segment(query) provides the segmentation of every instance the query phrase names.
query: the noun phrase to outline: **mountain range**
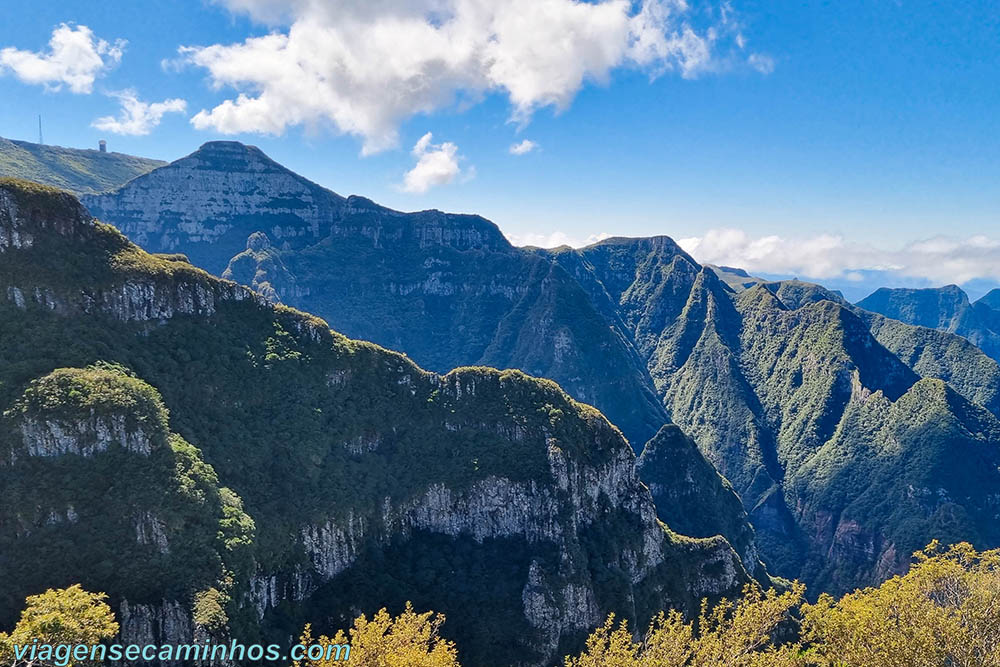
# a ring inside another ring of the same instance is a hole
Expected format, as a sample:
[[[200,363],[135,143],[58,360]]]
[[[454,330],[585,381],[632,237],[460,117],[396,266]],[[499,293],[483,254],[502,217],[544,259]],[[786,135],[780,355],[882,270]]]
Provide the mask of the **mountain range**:
[[[447,614],[446,635],[459,641],[468,664],[550,664],[573,650],[610,611],[643,626],[658,609],[673,607],[695,612],[700,598],[734,594],[754,576],[769,586],[769,576],[752,557],[753,535],[734,491],[674,426],[661,431],[646,455],[645,469],[667,466],[655,495],[639,480],[633,450],[598,410],[573,400],[554,383],[515,371],[466,366],[441,375],[425,371],[401,354],[335,333],[323,321],[195,268],[183,256],[148,254],[93,216],[71,195],[31,183],[0,179],[0,483],[5,501],[0,506],[0,625],[10,626],[26,594],[73,583],[110,594],[125,643],[180,643],[232,637],[288,644],[308,620],[332,628],[347,625],[359,612],[409,601]],[[698,539],[677,534],[657,517],[657,511],[694,531],[715,536]],[[733,531],[743,557],[718,533]]]
[[[814,589],[840,591],[877,582],[907,566],[910,554],[935,537],[998,544],[1000,369],[984,352],[956,334],[913,326],[847,303],[839,294],[810,283],[751,279],[735,270],[701,266],[668,237],[612,238],[582,249],[515,248],[484,218],[429,211],[402,214],[360,197],[341,197],[282,168],[254,148],[231,142],[210,142],[191,155],[134,180],[114,192],[82,198],[91,211],[152,251],[186,253],[194,263],[254,288],[263,297],[317,314],[339,331],[396,349],[436,372],[472,363],[520,370],[557,381],[574,398],[595,405],[620,427],[638,453],[667,421],[679,426],[739,494],[756,532],[764,559],[777,574],[805,579]],[[651,490],[660,484],[648,471],[665,469],[662,463],[642,467]]]
[[[226,634],[287,640],[310,618],[341,626],[359,612],[408,600],[449,614],[449,627],[474,664],[547,664],[575,647],[609,610],[641,624],[664,605],[693,610],[699,597],[733,594],[748,579],[780,584],[770,573],[806,581],[813,594],[875,584],[905,569],[912,553],[934,539],[1000,546],[1000,371],[991,342],[996,293],[971,305],[957,289],[880,291],[854,306],[838,292],[797,280],[768,281],[731,267],[702,266],[668,237],[611,238],[581,249],[514,248],[493,223],[475,215],[393,211],[360,196],[343,197],[286,169],[252,146],[212,141],[190,155],[133,178],[110,192],[73,197],[23,182],[3,182],[0,212],[0,483],[14,499],[0,510],[0,567],[14,582],[0,602],[0,622],[9,621],[23,595],[85,573],[88,586],[112,593],[128,636],[150,641]],[[93,537],[112,534],[119,550]]]

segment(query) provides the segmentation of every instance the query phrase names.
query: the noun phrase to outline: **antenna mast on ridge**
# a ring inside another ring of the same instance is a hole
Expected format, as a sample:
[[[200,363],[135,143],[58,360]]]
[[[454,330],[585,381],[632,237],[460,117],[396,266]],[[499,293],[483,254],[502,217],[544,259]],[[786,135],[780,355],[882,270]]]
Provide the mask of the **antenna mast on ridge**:
[[[39,138],[39,144],[44,144],[42,132],[42,118],[40,114],[39,114],[38,118]]]

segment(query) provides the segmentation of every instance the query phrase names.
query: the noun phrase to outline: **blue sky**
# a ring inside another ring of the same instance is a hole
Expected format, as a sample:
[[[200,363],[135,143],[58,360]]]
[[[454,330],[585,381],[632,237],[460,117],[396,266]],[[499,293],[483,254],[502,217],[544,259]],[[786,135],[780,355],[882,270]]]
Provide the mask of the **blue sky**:
[[[37,140],[37,114],[42,114],[46,143],[89,148],[105,137],[113,150],[172,160],[208,140],[230,137],[258,145],[282,164],[342,194],[358,193],[403,210],[434,208],[484,214],[518,242],[580,242],[603,235],[672,235],[704,261],[736,263],[761,272],[861,281],[864,270],[930,284],[1000,279],[1000,44],[1000,11],[990,2],[689,2],[685,9],[676,0],[606,1],[547,0],[548,13],[526,16],[524,0],[484,3],[480,0],[380,0],[369,2],[294,0],[20,3],[0,24],[0,115],[0,136]],[[51,59],[49,40],[63,22],[76,32],[86,26],[103,61],[86,93],[61,80],[34,81],[12,53]],[[118,115],[122,90],[149,104],[179,99],[145,135],[121,135],[91,126],[98,118]],[[211,111],[242,94],[264,100],[226,113]],[[267,43],[248,40],[268,35],[281,40],[286,60],[270,58]],[[297,60],[316,58],[300,88]],[[528,139],[536,148],[518,156],[509,149]],[[118,56],[115,40],[128,40]]]

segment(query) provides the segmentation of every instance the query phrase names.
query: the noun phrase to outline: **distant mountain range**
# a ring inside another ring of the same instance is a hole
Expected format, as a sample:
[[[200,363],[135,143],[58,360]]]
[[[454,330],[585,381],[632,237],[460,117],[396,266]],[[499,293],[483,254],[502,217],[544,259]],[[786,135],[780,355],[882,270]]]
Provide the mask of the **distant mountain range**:
[[[214,142],[109,194],[83,198],[90,210],[154,252],[184,252],[197,264],[252,287],[261,295],[320,315],[335,329],[403,351],[421,365],[441,372],[468,363],[513,368],[555,380],[576,398],[595,405],[623,430],[637,451],[659,431],[641,471],[651,490],[663,486],[663,424],[670,420],[686,433],[740,495],[756,531],[764,558],[778,574],[802,578],[816,589],[841,590],[878,581],[906,566],[911,553],[933,538],[1000,545],[1000,429],[1000,366],[983,351],[955,333],[918,327],[852,306],[838,293],[804,281],[762,281],[729,269],[702,267],[667,237],[609,239],[580,250],[513,248],[489,220],[432,211],[401,214],[358,196],[344,198],[282,168],[254,148],[231,142]],[[738,546],[740,531],[719,521],[711,525]],[[745,564],[754,560],[752,551],[742,549]]]
[[[966,293],[958,286],[950,285],[939,288],[915,289],[896,289],[882,288],[857,303],[859,307],[911,324],[932,328],[957,334],[971,341],[995,360],[1000,361],[1000,289],[994,289],[972,304]]]
[[[59,188],[78,195],[102,192],[117,188],[134,178],[165,164],[163,161],[133,156],[115,152],[104,152],[97,150],[67,148],[7,139],[0,137],[0,177],[16,177]]]

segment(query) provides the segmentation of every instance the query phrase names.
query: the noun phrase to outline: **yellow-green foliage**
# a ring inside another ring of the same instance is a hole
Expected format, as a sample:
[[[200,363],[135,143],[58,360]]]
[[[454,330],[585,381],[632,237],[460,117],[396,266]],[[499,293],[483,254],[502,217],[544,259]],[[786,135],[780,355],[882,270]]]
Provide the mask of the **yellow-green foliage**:
[[[1000,550],[978,552],[965,542],[944,550],[935,542],[916,555],[916,561],[908,574],[885,581],[880,587],[858,590],[837,600],[824,593],[816,604],[802,604],[805,587],[797,582],[782,592],[747,585],[739,601],[724,600],[711,607],[704,600],[698,620],[688,623],[678,611],[661,612],[651,622],[646,633],[637,641],[625,620],[617,625],[613,614],[587,640],[583,653],[565,658],[565,667],[804,667],[809,666],[904,667],[949,665],[975,667],[1000,667]],[[324,646],[324,658],[294,663],[295,667],[334,667],[348,655],[325,650],[333,645],[350,646],[349,664],[359,667],[459,667],[456,644],[439,636],[445,617],[430,611],[418,614],[408,602],[403,613],[394,618],[383,608],[370,619],[360,615],[348,632],[314,638],[307,624],[299,643]],[[11,663],[13,643],[95,644],[114,636],[119,628],[103,594],[91,594],[77,585],[29,597],[19,622],[11,634],[0,633],[0,659]],[[213,588],[196,595],[195,612],[208,618],[222,613],[222,594]],[[781,641],[778,637],[794,635],[796,624],[800,629],[798,641]]]
[[[118,631],[119,627],[110,608],[106,603],[107,596],[102,593],[91,593],[84,590],[77,584],[65,589],[50,589],[41,594],[28,597],[19,621],[11,634],[0,633],[0,663],[16,665],[29,663],[15,662],[13,650],[14,645],[28,645],[37,639],[39,644],[62,645],[94,645],[113,637]],[[68,665],[87,665],[95,663],[69,660]],[[49,664],[43,661],[36,661],[30,664],[42,665]]]
[[[944,550],[935,542],[915,555],[916,561],[906,575],[894,577],[876,588],[857,590],[838,599],[824,593],[815,604],[801,604],[805,586],[795,584],[783,594],[748,586],[739,602],[723,601],[710,609],[705,601],[697,623],[686,623],[678,611],[658,614],[638,643],[625,621],[616,627],[613,615],[587,639],[586,650],[578,657],[566,657],[565,667],[687,667],[719,665],[730,667],[816,666],[829,667],[932,667],[943,666],[1000,667],[1000,550],[978,552],[965,542]],[[793,635],[796,623],[800,627],[797,641],[776,642],[776,634]],[[787,620],[789,625],[782,634],[781,625]]]
[[[193,620],[199,625],[211,631],[223,631],[229,621],[225,611],[225,606],[229,601],[228,596],[214,587],[195,593],[193,609]]]
[[[67,419],[85,419],[88,415],[114,413],[127,416],[142,424],[143,428],[162,440],[166,436],[168,413],[158,392],[122,366],[113,363],[99,362],[87,368],[60,368],[45,376],[34,381],[26,388],[22,397],[5,416],[15,417],[19,414],[57,416]]]
[[[799,645],[775,645],[773,636],[779,625],[789,617],[789,612],[802,601],[805,586],[795,583],[790,590],[780,593],[772,589],[765,593],[757,586],[747,584],[738,602],[723,600],[710,609],[705,600],[696,625],[685,621],[679,612],[660,613],[652,622],[639,643],[635,642],[625,620],[615,628],[613,615],[588,638],[585,651],[579,657],[566,657],[565,667],[669,667],[726,665],[730,667],[757,667],[799,664]]]
[[[407,603],[404,613],[393,619],[384,607],[370,619],[363,615],[356,619],[348,634],[341,630],[332,638],[322,635],[314,640],[311,634],[311,627],[307,625],[300,639],[302,645],[318,644],[325,647],[332,645],[350,645],[350,657],[349,664],[355,667],[458,667],[457,652],[455,645],[439,636],[439,630],[445,620],[444,616],[430,611],[419,614],[415,612],[411,604]],[[314,661],[296,662],[294,667],[332,667],[343,662],[324,651],[324,658]]]
[[[830,595],[822,595],[817,603],[803,607],[803,637],[814,644],[818,664],[828,665],[844,664],[877,667],[936,665],[1000,666],[1000,550],[978,552],[965,542],[943,551],[936,542],[916,555],[917,561],[906,575],[892,578],[878,587],[855,591],[835,601]]]

